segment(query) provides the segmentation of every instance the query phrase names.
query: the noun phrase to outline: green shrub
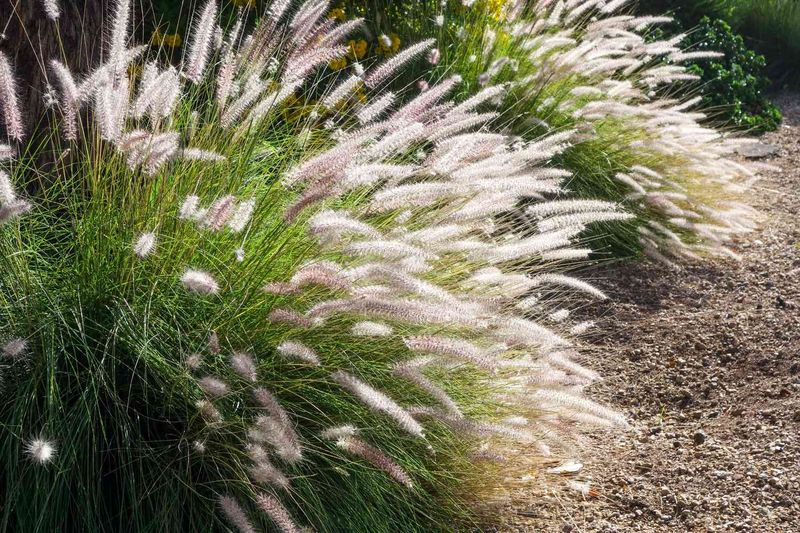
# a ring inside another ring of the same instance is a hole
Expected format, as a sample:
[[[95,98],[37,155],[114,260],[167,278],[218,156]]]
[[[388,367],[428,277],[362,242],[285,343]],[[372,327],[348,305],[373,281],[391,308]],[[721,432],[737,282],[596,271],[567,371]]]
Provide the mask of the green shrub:
[[[637,12],[656,15],[669,12],[686,28],[697,26],[703,17],[720,18],[727,22],[735,32],[742,36],[747,46],[766,57],[767,71],[774,83],[780,84],[786,81],[796,85],[800,78],[800,3],[796,0],[640,0],[636,7]]]
[[[701,76],[700,88],[705,106],[713,119],[726,125],[755,132],[773,131],[781,121],[781,111],[763,94],[770,87],[770,79],[763,73],[767,63],[765,58],[747,47],[741,35],[736,34],[724,20],[704,17],[696,30],[690,33],[687,43],[692,50],[703,51],[716,51],[726,54],[723,58],[697,61],[690,65],[690,72]]]

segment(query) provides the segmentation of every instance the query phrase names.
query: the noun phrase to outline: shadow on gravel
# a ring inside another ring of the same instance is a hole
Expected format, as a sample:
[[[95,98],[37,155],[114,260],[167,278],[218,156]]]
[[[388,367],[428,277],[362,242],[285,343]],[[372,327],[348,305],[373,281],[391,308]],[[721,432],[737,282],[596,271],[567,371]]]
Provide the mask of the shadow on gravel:
[[[652,263],[609,265],[589,273],[613,300],[584,309],[587,316],[605,316],[586,350],[588,363],[606,378],[590,388],[590,396],[624,412],[634,425],[630,433],[611,435],[600,433],[588,436],[579,453],[585,464],[577,479],[592,481],[592,497],[562,490],[534,488],[522,495],[502,530],[512,531],[800,531],[800,221],[800,97],[788,94],[780,102],[787,118],[783,127],[763,140],[778,147],[778,152],[762,161],[780,167],[783,172],[768,172],[747,200],[766,215],[761,228],[736,247],[743,260],[690,265],[678,273]]]

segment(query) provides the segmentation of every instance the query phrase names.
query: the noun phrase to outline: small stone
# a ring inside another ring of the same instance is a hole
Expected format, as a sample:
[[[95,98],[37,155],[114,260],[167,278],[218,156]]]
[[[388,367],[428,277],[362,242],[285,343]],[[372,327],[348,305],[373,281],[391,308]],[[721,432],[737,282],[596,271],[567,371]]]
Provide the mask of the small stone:
[[[752,143],[744,144],[736,148],[736,152],[746,158],[751,159],[758,159],[770,156],[776,154],[779,149],[776,145],[761,142],[757,143]]]
[[[707,435],[701,430],[696,431],[693,436],[693,441],[696,445],[700,445],[704,443],[706,441],[707,437]]]

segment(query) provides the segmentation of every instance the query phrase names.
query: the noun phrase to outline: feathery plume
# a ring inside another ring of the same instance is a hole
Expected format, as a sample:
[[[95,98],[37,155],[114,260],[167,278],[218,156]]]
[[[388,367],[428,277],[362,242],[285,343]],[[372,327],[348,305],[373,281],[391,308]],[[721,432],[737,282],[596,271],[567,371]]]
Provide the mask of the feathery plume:
[[[0,224],[10,221],[26,213],[31,210],[31,205],[27,202],[23,200],[16,200],[16,201],[2,205],[0,208]]]
[[[198,210],[200,200],[198,196],[194,195],[188,195],[184,200],[181,206],[178,217],[183,220],[187,220],[195,218],[195,216]]]
[[[255,529],[248,518],[245,512],[236,500],[230,496],[220,496],[218,499],[218,503],[223,513],[233,526],[234,525],[240,533],[256,533]]]
[[[362,401],[366,405],[375,411],[384,413],[395,420],[400,426],[405,431],[413,436],[423,438],[424,436],[424,431],[421,425],[404,409],[393,400],[383,393],[377,390],[351,375],[343,371],[338,371],[331,374],[331,378]]]
[[[16,338],[5,343],[0,350],[1,350],[4,356],[13,360],[18,360],[22,358],[22,356],[26,354],[28,350],[28,341],[21,338]]]
[[[188,160],[215,162],[226,161],[225,157],[212,151],[204,150],[193,148],[184,148],[179,151],[177,158]]]
[[[487,323],[468,312],[464,306],[454,307],[449,303],[430,302],[410,299],[389,299],[381,295],[364,295],[357,298],[338,300],[325,301],[318,304],[308,311],[308,316],[312,318],[323,319],[331,315],[339,313],[351,313],[390,320],[400,320],[412,324],[438,324],[459,325],[471,327],[483,327]]]
[[[196,406],[203,417],[209,424],[219,424],[222,420],[222,416],[218,409],[210,402],[206,400],[199,400],[196,402]]]
[[[226,55],[217,77],[216,101],[220,108],[224,110],[234,88],[234,78],[237,72],[237,66],[232,53]]]
[[[361,235],[373,238],[379,238],[382,234],[370,225],[346,213],[329,210],[325,210],[316,214],[309,219],[309,232],[323,236],[328,240],[338,240],[345,234],[350,234]]]
[[[257,372],[255,362],[253,358],[250,354],[242,352],[237,352],[230,356],[230,363],[233,370],[243,378],[252,382],[257,382]]]
[[[413,364],[409,365],[404,363],[400,363],[395,366],[394,374],[407,380],[413,383],[436,399],[442,406],[455,416],[463,416],[460,409],[454,400],[439,386],[422,374],[418,367]]]
[[[602,300],[609,298],[603,292],[588,283],[573,277],[557,274],[541,274],[531,278],[532,286],[537,286],[543,284],[547,284],[560,285],[573,288],[593,296]]]
[[[599,375],[594,371],[584,367],[579,364],[574,362],[570,357],[570,352],[561,352],[555,351],[547,354],[544,359],[554,366],[560,368],[569,373],[579,377],[589,383],[598,379]]]
[[[548,349],[558,346],[569,346],[570,342],[542,326],[531,320],[520,318],[504,317],[499,322],[499,327],[497,333],[503,337],[507,343],[523,346],[536,346],[542,349]]]
[[[227,223],[228,227],[235,233],[241,233],[247,225],[252,217],[255,207],[255,198],[239,203]]]
[[[484,351],[467,341],[459,339],[437,336],[417,336],[404,338],[404,342],[410,350],[420,353],[426,353],[450,357],[467,361],[483,368],[492,369],[496,367],[497,363]]]
[[[257,444],[250,443],[247,447],[249,455],[254,464],[249,469],[250,477],[254,482],[268,484],[278,488],[287,489],[290,484],[289,480],[284,473],[274,466],[269,459],[267,451],[261,446]]]
[[[289,463],[295,463],[302,459],[302,451],[298,441],[298,438],[293,426],[288,422],[274,416],[259,416],[256,420],[255,427],[250,430],[249,435],[251,440],[268,443],[273,447],[280,458]]]
[[[110,36],[109,47],[109,57],[111,62],[121,63],[125,52],[128,33],[130,14],[131,9],[130,0],[117,0]]]
[[[371,103],[361,108],[356,115],[359,121],[363,126],[370,123],[379,117],[389,109],[394,103],[396,98],[393,92],[387,92]]]
[[[290,309],[273,309],[268,316],[268,319],[272,322],[277,323],[281,323],[298,326],[304,328],[310,328],[314,323],[308,318]]]
[[[181,93],[181,87],[177,71],[173,66],[158,75],[156,66],[152,67],[153,74],[143,80],[140,86],[140,94],[134,103],[132,113],[135,118],[140,118],[147,114],[156,121],[166,118],[173,112]]]
[[[545,218],[549,216],[574,213],[600,212],[609,211],[613,211],[617,209],[617,205],[609,202],[597,200],[556,200],[534,204],[526,208],[526,212],[532,216]]]
[[[263,292],[270,294],[280,295],[284,295],[297,294],[301,292],[301,288],[291,283],[281,282],[270,282],[262,288]]]
[[[199,369],[202,363],[202,355],[198,353],[194,353],[186,357],[185,363],[188,369],[193,371]]]
[[[275,397],[263,388],[258,388],[252,393],[257,404],[268,412],[270,416],[259,416],[256,421],[256,426],[249,431],[251,440],[270,443],[275,449],[280,458],[289,463],[295,463],[302,459],[302,450],[292,422],[288,414],[280,405]]]
[[[239,97],[228,106],[226,107],[220,122],[223,127],[228,128],[234,126],[238,120],[247,110],[262,94],[267,89],[267,84],[254,76],[250,76],[245,83],[244,89]],[[275,104],[275,95],[271,95],[266,98],[270,108]],[[257,119],[251,116],[252,121]],[[259,118],[262,113],[258,112]]]
[[[274,497],[270,495],[261,493],[255,496],[257,505],[269,516],[277,528],[283,533],[300,533],[300,529],[294,523],[285,507]]]
[[[403,468],[377,448],[368,444],[364,441],[353,436],[340,438],[335,442],[338,447],[352,454],[362,458],[387,474],[399,483],[409,488],[413,488],[413,483],[409,475],[405,472]]]
[[[607,212],[587,212],[555,216],[543,220],[538,223],[539,230],[544,232],[557,230],[565,227],[580,226],[598,222],[606,222],[628,220],[634,218],[633,214],[620,212]]]
[[[223,381],[218,378],[211,376],[206,376],[198,381],[199,387],[209,396],[216,398],[226,395],[229,391],[228,385]]]
[[[569,248],[547,251],[546,251],[541,254],[541,259],[545,261],[579,260],[588,258],[592,252],[592,250],[588,248],[577,248],[573,249]]]
[[[36,462],[43,465],[49,463],[55,458],[56,452],[55,443],[39,438],[28,441],[24,448],[26,453]]]
[[[133,246],[134,253],[141,258],[144,258],[151,254],[155,247],[156,243],[156,235],[152,232],[147,232],[140,235],[135,242]]]
[[[331,91],[324,99],[322,103],[324,107],[330,110],[334,110],[337,106],[348,98],[357,88],[362,82],[361,77],[354,75],[352,75]]]
[[[393,332],[392,328],[388,325],[369,321],[361,321],[354,324],[350,332],[355,336],[376,337],[381,337],[390,336]]]
[[[218,231],[222,229],[228,221],[234,210],[235,206],[235,196],[229,195],[221,198],[214,202],[208,210],[203,220],[203,225],[213,231]]]
[[[435,39],[428,39],[411,46],[400,52],[384,63],[377,68],[368,73],[365,79],[365,84],[370,88],[374,88],[392,76],[407,63],[423,53],[433,46]]]
[[[98,86],[94,93],[94,102],[95,118],[101,133],[101,137],[105,140],[116,143],[122,143],[123,129],[128,110],[128,98],[129,84],[127,76],[118,73]],[[131,167],[147,162],[155,154],[163,155],[163,142],[170,138],[170,133],[160,135],[158,145],[153,135],[153,142],[146,145],[140,143],[136,146],[137,152],[128,159]],[[174,139],[177,143],[177,135]]]
[[[16,92],[16,83],[11,65],[5,53],[0,50],[0,106],[2,109],[6,133],[11,138],[20,142],[24,136],[21,111],[20,110]]]
[[[59,18],[60,14],[60,8],[58,4],[58,0],[42,0],[42,5],[46,15],[50,20],[55,21]]]
[[[293,276],[290,282],[294,287],[303,287],[309,285],[316,285],[326,287],[331,290],[344,290],[349,288],[348,282],[343,276],[338,266],[334,264],[317,263],[313,263],[299,268]]]
[[[0,169],[0,204],[13,204],[17,199],[15,191],[9,175]]]
[[[594,326],[594,321],[584,321],[575,325],[570,329],[570,333],[574,335],[578,336],[583,334]]]
[[[56,60],[51,60],[51,69],[55,75],[61,87],[61,109],[64,116],[64,135],[67,140],[77,140],[77,126],[78,114],[81,97],[80,91],[71,73],[67,67]]]
[[[305,362],[315,366],[320,366],[320,362],[319,358],[315,352],[300,342],[292,341],[283,341],[277,348],[278,353],[282,356],[288,359],[293,359]]]
[[[188,57],[188,63],[185,68],[185,75],[188,80],[196,84],[201,81],[208,61],[215,30],[215,22],[217,11],[216,0],[209,0],[206,4],[193,30],[193,38]]]
[[[355,426],[349,425],[344,425],[340,426],[332,427],[322,431],[320,434],[321,437],[328,440],[336,440],[354,436],[358,434],[358,430]]]
[[[215,355],[221,353],[221,347],[219,338],[217,332],[211,332],[208,339],[207,345],[210,352]]]
[[[186,289],[197,294],[204,295],[218,294],[219,290],[219,286],[214,278],[209,274],[199,270],[187,269],[181,277],[181,281]]]
[[[564,392],[544,389],[540,389],[533,392],[533,397],[541,402],[546,406],[563,406],[610,421],[622,427],[628,427],[628,423],[620,413],[602,406],[592,401],[585,398]]]
[[[485,88],[476,94],[455,107],[447,114],[456,116],[473,111],[477,107],[487,101],[492,100],[505,93],[507,87],[503,85],[498,85]]]

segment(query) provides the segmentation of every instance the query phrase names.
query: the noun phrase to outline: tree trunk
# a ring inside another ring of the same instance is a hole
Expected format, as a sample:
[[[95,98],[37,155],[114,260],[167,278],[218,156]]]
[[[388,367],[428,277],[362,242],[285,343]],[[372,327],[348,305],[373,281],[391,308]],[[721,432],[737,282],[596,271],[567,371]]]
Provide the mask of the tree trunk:
[[[17,76],[18,96],[25,120],[25,127],[30,139],[33,131],[46,124],[45,103],[43,97],[46,92],[50,76],[48,62],[52,59],[62,60],[76,74],[84,73],[99,61],[102,50],[103,23],[113,5],[112,0],[56,0],[62,13],[56,21],[50,20],[45,13],[42,0],[0,0],[0,21],[3,31],[0,43],[0,48],[7,56],[13,65]],[[58,88],[58,83],[52,82]]]

